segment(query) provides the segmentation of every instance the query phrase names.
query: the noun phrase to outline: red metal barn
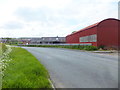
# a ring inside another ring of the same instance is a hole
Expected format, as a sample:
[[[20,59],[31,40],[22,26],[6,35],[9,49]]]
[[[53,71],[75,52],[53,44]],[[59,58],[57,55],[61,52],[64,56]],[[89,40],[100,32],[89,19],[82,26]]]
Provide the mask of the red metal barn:
[[[83,44],[90,43],[94,46],[98,46],[96,47],[102,46],[116,48],[120,45],[120,41],[118,41],[118,23],[120,23],[120,20],[111,18],[107,19],[106,19],[100,22],[87,27],[76,32],[66,36],[66,43],[73,44]]]

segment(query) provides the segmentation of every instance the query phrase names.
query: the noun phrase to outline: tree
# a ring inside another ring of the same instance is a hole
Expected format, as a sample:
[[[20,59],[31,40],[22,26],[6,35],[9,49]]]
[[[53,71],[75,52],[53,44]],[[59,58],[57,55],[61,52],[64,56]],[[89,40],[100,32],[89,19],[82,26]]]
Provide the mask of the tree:
[[[77,32],[75,31],[71,32],[73,33]]]

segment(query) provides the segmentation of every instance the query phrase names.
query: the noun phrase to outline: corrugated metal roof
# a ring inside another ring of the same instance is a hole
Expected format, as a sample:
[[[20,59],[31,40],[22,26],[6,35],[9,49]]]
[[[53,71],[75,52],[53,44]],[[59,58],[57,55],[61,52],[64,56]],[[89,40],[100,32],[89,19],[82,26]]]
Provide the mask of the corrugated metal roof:
[[[67,36],[75,34],[81,31],[86,30],[88,29],[96,26],[102,22],[108,20],[116,20],[120,21],[120,20],[113,18],[110,18],[103,20],[97,23],[91,25],[79,30],[79,31],[73,33],[68,35]]]
[[[100,22],[93,24],[82,29],[80,29],[80,30],[75,32],[69,35],[71,35],[77,33],[81,31],[86,30],[93,27],[97,26]]]

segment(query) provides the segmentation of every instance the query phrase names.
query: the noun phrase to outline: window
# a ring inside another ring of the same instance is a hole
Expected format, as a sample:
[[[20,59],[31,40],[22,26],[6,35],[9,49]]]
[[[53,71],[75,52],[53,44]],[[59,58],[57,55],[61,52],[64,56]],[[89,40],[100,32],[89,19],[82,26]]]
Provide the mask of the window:
[[[97,40],[97,35],[95,34],[93,35],[92,35],[81,37],[79,38],[80,42],[96,42]]]

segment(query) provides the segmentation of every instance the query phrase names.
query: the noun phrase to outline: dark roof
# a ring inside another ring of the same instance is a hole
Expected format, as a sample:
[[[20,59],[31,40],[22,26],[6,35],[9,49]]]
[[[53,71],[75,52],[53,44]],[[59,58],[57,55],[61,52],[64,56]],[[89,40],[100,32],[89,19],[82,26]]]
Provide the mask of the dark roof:
[[[42,37],[40,38],[33,38],[32,37],[31,42],[41,42],[39,41],[44,42],[57,41],[61,41],[65,42],[65,37]]]

